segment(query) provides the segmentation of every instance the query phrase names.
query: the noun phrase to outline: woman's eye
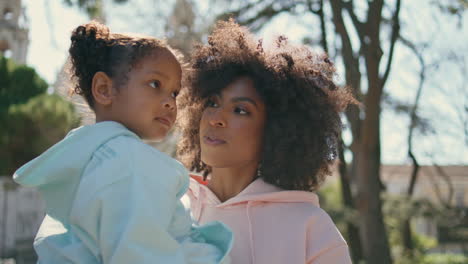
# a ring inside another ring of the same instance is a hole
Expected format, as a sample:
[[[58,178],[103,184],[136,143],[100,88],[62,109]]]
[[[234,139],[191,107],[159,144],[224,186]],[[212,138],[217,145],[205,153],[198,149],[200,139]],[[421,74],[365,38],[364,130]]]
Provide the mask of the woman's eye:
[[[245,115],[249,114],[248,111],[245,110],[245,109],[238,107],[237,106],[234,110],[234,112],[238,114]]]
[[[151,81],[150,84],[151,87],[157,89],[158,89],[162,86],[161,85],[160,81]]]

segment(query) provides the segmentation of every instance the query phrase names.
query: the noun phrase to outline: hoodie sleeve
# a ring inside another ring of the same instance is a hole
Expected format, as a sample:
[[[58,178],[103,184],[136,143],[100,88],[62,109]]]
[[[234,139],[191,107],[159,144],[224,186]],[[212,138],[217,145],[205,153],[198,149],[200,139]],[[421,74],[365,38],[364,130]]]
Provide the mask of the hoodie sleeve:
[[[345,264],[352,263],[351,260],[346,242],[333,222],[327,213],[321,209],[317,209],[319,213],[309,218],[306,235],[307,234],[306,248],[307,252],[307,264],[326,264],[330,263]]]
[[[71,213],[71,220],[72,230],[78,237],[102,262],[115,264],[124,263],[185,263],[183,251],[178,243],[167,230],[169,226],[176,207],[177,183],[174,183],[179,175],[163,166],[159,171],[153,171],[152,175],[155,179],[149,181],[145,175],[135,175],[134,162],[131,160],[139,158],[138,153],[134,153],[128,143],[121,148],[118,141],[105,144],[97,150],[84,172]],[[129,153],[120,156],[122,151]]]

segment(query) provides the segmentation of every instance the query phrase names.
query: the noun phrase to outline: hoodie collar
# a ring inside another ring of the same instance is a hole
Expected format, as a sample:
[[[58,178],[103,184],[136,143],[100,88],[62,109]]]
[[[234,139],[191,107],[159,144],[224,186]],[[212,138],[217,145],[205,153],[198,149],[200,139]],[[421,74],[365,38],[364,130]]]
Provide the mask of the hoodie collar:
[[[319,200],[317,195],[313,192],[285,190],[271,184],[267,183],[261,178],[256,179],[237,195],[222,203],[215,194],[206,186],[207,182],[201,180],[201,176],[191,175],[190,190],[197,200],[202,198],[204,203],[210,204],[217,207],[224,207],[242,203],[255,202],[265,202],[286,203],[293,202],[291,203],[304,202],[311,203],[319,208]]]
[[[74,198],[74,192],[80,180],[81,175],[87,164],[91,159],[94,151],[111,139],[120,136],[126,136],[139,139],[137,135],[130,131],[119,123],[110,121],[96,123],[95,125],[84,126],[73,130],[61,141],[50,148],[38,157],[24,165],[15,172],[13,179],[18,183],[25,186],[34,187],[38,187],[39,191],[42,195],[48,206],[47,213],[55,218],[62,218],[68,215],[70,206],[62,206],[65,204],[71,204]]]
[[[222,203],[211,190],[206,186],[207,182],[206,181],[202,181],[201,176],[191,175],[190,181],[189,194],[192,198],[194,202],[191,207],[194,218],[199,221],[204,205],[208,205],[210,207],[223,208],[233,206],[241,205],[246,214],[248,225],[247,231],[249,235],[250,249],[251,247],[250,254],[251,263],[255,263],[256,261],[254,246],[254,230],[252,221],[254,220],[253,209],[257,203],[310,203],[319,208],[318,196],[315,193],[303,191],[292,191],[284,190],[271,184],[267,183],[261,178],[257,178],[236,196]]]

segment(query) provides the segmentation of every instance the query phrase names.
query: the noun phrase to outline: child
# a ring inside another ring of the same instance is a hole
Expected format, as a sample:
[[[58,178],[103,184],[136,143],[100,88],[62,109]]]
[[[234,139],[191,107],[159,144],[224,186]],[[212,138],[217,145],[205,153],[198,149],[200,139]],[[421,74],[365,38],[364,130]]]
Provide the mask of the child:
[[[36,158],[19,169],[13,177],[21,185],[37,187],[47,202],[47,213],[36,237],[34,244],[40,263],[215,263],[224,262],[232,244],[232,234],[223,224],[214,222],[200,228],[192,227],[190,215],[179,200],[189,186],[188,174],[181,164],[142,142],[142,140],[162,140],[174,124],[177,111],[176,101],[181,85],[181,66],[173,50],[162,41],[152,38],[110,33],[107,27],[97,22],[90,22],[75,29],[72,34],[70,52],[73,76],[76,80],[75,92],[83,96],[96,115],[96,124],[79,128],[70,132],[67,137]]]

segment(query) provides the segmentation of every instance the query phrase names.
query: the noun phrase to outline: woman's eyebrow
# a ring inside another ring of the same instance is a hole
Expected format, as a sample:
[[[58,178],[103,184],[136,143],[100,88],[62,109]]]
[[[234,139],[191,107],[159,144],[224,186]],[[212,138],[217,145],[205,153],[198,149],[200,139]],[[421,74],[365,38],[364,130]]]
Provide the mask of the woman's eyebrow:
[[[231,102],[238,102],[243,101],[248,102],[252,104],[257,108],[258,107],[256,101],[248,97],[235,97],[231,99]]]

